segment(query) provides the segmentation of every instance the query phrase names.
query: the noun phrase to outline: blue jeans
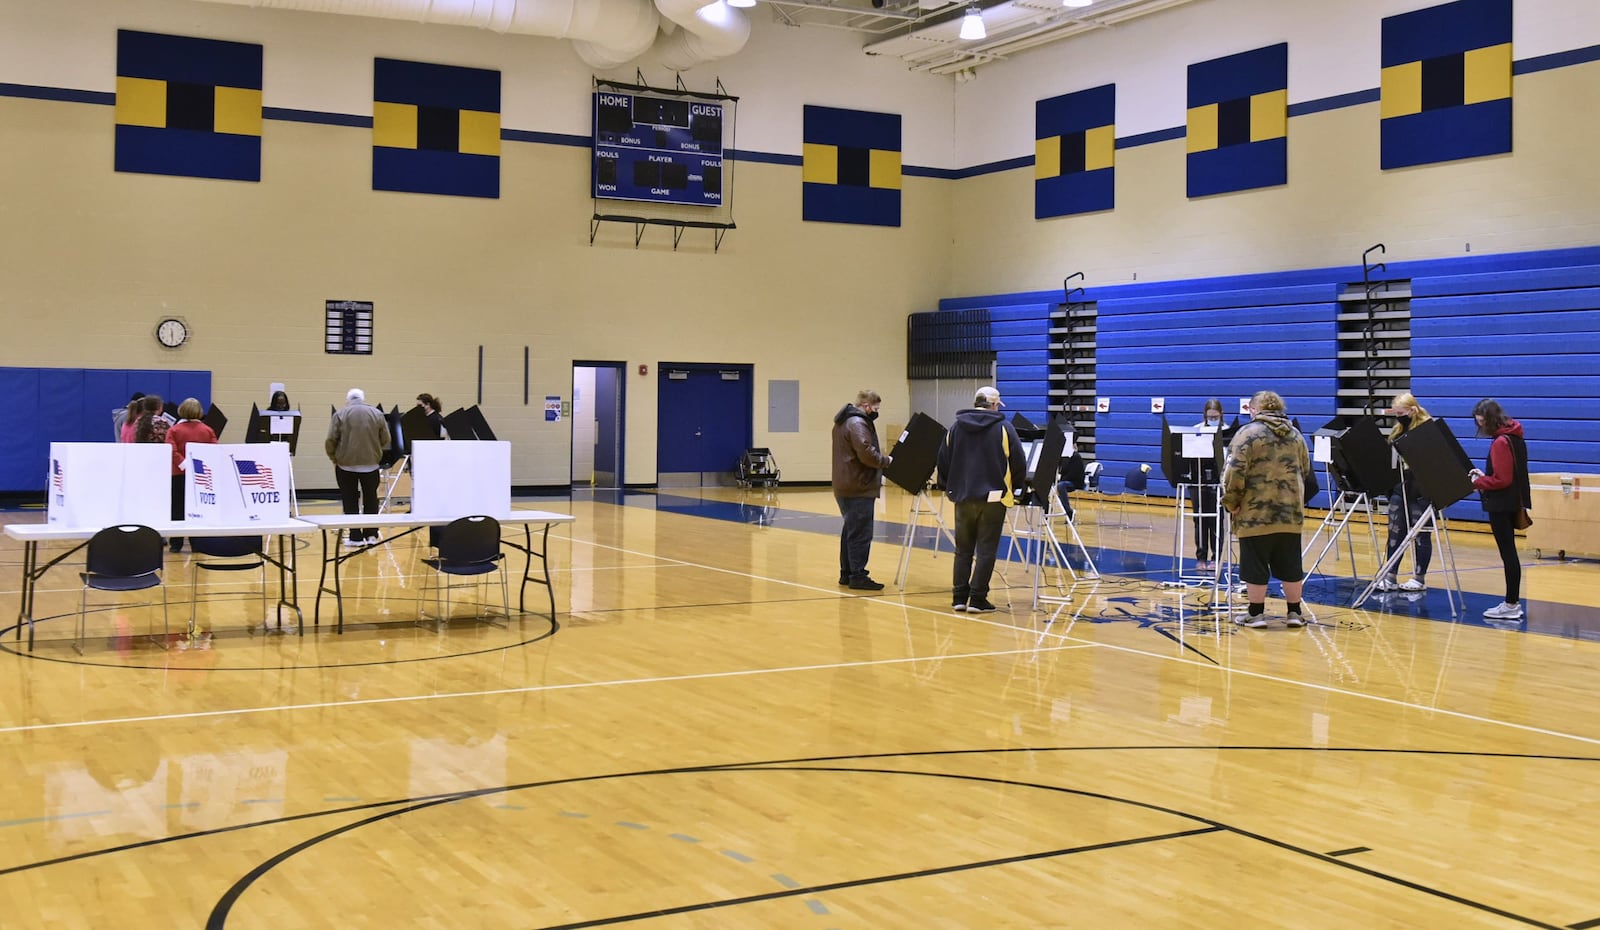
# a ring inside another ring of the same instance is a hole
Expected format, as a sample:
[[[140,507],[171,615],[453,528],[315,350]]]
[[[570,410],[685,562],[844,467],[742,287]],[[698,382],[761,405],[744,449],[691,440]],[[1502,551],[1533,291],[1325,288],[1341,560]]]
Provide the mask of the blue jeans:
[[[953,572],[953,600],[963,602],[971,598],[987,599],[999,542],[1004,529],[1006,510],[1004,503],[976,500],[955,503],[955,554]]]
[[[873,532],[875,498],[871,497],[849,498],[836,498],[840,512],[844,519],[840,540],[840,578],[846,580],[868,577],[867,563],[869,558]]]

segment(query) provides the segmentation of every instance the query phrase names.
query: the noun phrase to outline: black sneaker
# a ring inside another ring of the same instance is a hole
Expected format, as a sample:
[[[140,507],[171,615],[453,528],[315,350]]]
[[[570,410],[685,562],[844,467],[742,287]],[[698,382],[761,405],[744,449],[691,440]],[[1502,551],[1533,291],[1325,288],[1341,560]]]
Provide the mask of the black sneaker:
[[[869,576],[863,576],[857,578],[853,578],[848,581],[848,588],[856,590],[865,590],[876,591],[883,590],[885,586],[880,582],[875,581]]]
[[[973,597],[968,600],[966,607],[966,612],[971,613],[989,613],[997,611],[997,607],[987,599],[982,597]]]
[[[850,579],[848,575],[841,574],[838,579],[838,586],[848,586],[850,582]]]
[[[967,609],[967,603],[964,601],[956,601],[953,605],[953,610],[960,612],[965,612]]]

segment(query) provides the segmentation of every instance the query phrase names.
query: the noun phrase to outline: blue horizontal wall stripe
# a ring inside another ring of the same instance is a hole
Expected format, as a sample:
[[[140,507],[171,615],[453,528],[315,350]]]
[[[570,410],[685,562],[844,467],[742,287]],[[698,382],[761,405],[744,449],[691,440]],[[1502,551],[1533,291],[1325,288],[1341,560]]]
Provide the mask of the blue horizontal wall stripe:
[[[115,93],[0,82],[0,97],[9,97],[101,105],[115,105]]]
[[[1563,378],[1568,376],[1587,375],[1600,370],[1594,355],[1581,352],[1577,354],[1516,355],[1492,357],[1474,356],[1452,356],[1429,358],[1413,358],[1411,368],[1414,378],[1457,377],[1480,376],[1485,372],[1493,372],[1496,377],[1510,377]],[[1549,382],[1550,394],[1559,391],[1565,382]],[[1478,347],[1480,351],[1490,347],[1481,343]]]
[[[327,112],[274,107],[263,107],[263,119],[276,121],[343,126],[354,128],[372,128],[373,117]]]
[[[1595,417],[1600,416],[1600,405],[1588,397],[1561,397],[1514,395],[1505,394],[1495,395],[1473,392],[1428,391],[1426,379],[1420,382],[1413,380],[1413,390],[1431,413],[1450,420],[1458,438],[1471,434],[1474,428],[1471,413],[1476,403],[1485,396],[1494,396],[1512,417],[1522,420],[1521,414],[1535,412],[1544,417],[1555,418],[1566,418],[1575,423],[1590,424]]]
[[[1579,289],[1441,298],[1428,298],[1416,301],[1412,305],[1412,331],[1434,335],[1483,333],[1488,334],[1518,333],[1534,329],[1543,332],[1564,331],[1575,332],[1600,331],[1600,321],[1592,311],[1600,308],[1600,288]]]
[[[1126,149],[1184,138],[1186,134],[1186,127],[1178,126],[1135,134],[1115,139],[1115,149]]]
[[[1327,310],[1320,312],[1320,319],[1296,320],[1279,323],[1260,322],[1256,320],[1234,323],[1235,317],[1243,317],[1243,312],[1225,311],[1228,322],[1205,325],[1205,320],[1215,319],[1219,314],[1173,314],[1173,317],[1190,317],[1182,327],[1173,327],[1171,320],[1150,320],[1150,314],[1139,317],[1110,317],[1099,321],[1099,330],[1094,337],[1094,343],[1102,351],[1116,347],[1145,346],[1169,346],[1174,343],[1192,343],[1205,345],[1217,343],[1244,343],[1253,339],[1263,339],[1269,343],[1311,338],[1334,339],[1340,329]],[[1109,327],[1110,320],[1117,320],[1115,327]],[[1203,315],[1204,320],[1196,320],[1197,315]]]
[[[1291,394],[1312,397],[1327,397],[1331,400],[1336,389],[1336,378],[1291,378],[1272,375],[1260,377],[1212,380],[1210,396],[1227,397],[1250,397],[1255,391],[1269,388],[1284,396]],[[1136,404],[1138,409],[1147,411],[1149,397],[1166,397],[1164,390],[1151,390],[1158,385],[1148,380],[1121,379],[1115,380],[1097,379],[1097,393],[1113,398],[1113,403],[1125,399]],[[1297,414],[1296,409],[1290,408],[1290,414]]]
[[[0,82],[0,96],[114,106],[114,92]],[[904,165],[901,172],[907,176],[957,180],[1033,166],[1032,154],[961,168],[939,168]],[[1513,65],[1514,75],[1530,74],[1600,61],[1600,44],[1516,61]],[[266,119],[370,129],[371,116],[268,107],[262,112]],[[1370,88],[1289,104],[1289,116],[1296,117],[1379,101],[1379,89]],[[593,141],[589,135],[502,129],[503,140],[589,148]],[[1118,150],[1183,139],[1187,133],[1184,125],[1121,136],[1114,141]],[[803,162],[800,155],[735,149],[726,154],[737,161],[798,166]]]
[[[1048,304],[1029,303],[994,307],[990,308],[990,321],[1003,321],[1007,322],[1047,320],[1056,305]]]
[[[1502,350],[1489,360],[1482,357],[1484,353],[1500,349],[1499,339],[1486,338],[1479,334],[1444,337],[1419,338],[1414,329],[1411,345],[1414,360],[1430,366],[1446,363],[1458,367],[1477,366],[1476,371],[1493,370],[1501,374],[1512,373],[1501,363],[1523,357],[1537,365],[1562,365],[1561,357],[1572,356],[1588,360],[1585,373],[1600,369],[1600,320],[1590,319],[1588,332],[1531,331],[1533,320],[1523,320],[1525,328],[1514,334],[1516,354],[1508,358]],[[1413,364],[1413,371],[1442,374],[1447,373],[1444,368],[1423,367]],[[1547,373],[1554,374],[1558,370],[1552,367]]]
[[[1532,57],[1513,63],[1513,73],[1517,75],[1534,73],[1593,62],[1600,61],[1600,44],[1584,48]]]
[[[1289,117],[1296,117],[1353,106],[1379,102],[1381,96],[1379,88],[1358,91],[1289,104],[1287,109]]]
[[[1575,265],[1563,267],[1417,278],[1411,283],[1414,298],[1444,296],[1595,287],[1600,286],[1600,265]]]
[[[1098,306],[1101,316],[1115,314],[1237,308],[1301,304],[1333,301],[1338,295],[1341,286],[1330,283],[1321,285],[1306,285],[1163,295],[1159,296],[1101,299]]]
[[[1479,375],[1475,377],[1427,376],[1413,378],[1413,392],[1419,396],[1450,395],[1489,397],[1499,398],[1505,406],[1505,398],[1526,398],[1563,397],[1600,398],[1600,377],[1591,376],[1544,379],[1536,376],[1506,377]],[[1508,412],[1514,417],[1517,413],[1508,406]]]
[[[1241,362],[1272,362],[1278,360],[1305,360],[1308,364],[1325,366],[1331,374],[1335,366],[1331,351],[1325,341],[1274,342],[1270,346],[1231,344],[1177,344],[1098,349],[1096,356],[1098,380],[1114,380],[1119,372],[1136,372],[1141,369],[1164,380],[1199,377],[1214,370],[1239,372]]]

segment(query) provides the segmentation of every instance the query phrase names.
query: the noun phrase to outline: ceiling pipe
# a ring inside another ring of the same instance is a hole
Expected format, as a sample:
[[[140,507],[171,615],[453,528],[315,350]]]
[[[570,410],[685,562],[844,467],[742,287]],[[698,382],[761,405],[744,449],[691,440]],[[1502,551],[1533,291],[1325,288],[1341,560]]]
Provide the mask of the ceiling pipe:
[[[371,17],[434,25],[469,26],[505,34],[532,35],[570,40],[581,59],[593,69],[608,70],[630,63],[655,48],[670,69],[683,70],[736,53],[743,48],[749,37],[749,19],[741,13],[699,15],[692,0],[662,0],[661,9],[651,0],[198,0],[205,2],[260,8]],[[669,35],[659,35],[664,10],[670,22],[684,28]],[[727,9],[721,2],[711,6]]]

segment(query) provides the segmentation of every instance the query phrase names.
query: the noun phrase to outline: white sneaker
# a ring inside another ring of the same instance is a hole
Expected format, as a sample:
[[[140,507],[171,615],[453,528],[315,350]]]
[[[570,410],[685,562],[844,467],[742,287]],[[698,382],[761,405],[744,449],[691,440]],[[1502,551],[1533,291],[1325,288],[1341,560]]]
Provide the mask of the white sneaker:
[[[1269,621],[1264,614],[1252,616],[1248,615],[1239,616],[1234,618],[1234,622],[1238,625],[1250,628],[1260,629],[1265,628],[1269,625]]]
[[[1391,592],[1401,590],[1402,586],[1393,578],[1386,577],[1380,580],[1375,589],[1380,592]]]
[[[1483,613],[1483,617],[1487,619],[1508,620],[1515,620],[1523,618],[1523,609],[1520,603],[1514,603],[1506,602],[1487,609]]]
[[[347,538],[343,543],[344,548],[363,548],[366,544],[364,540],[353,538]]]
[[[1398,590],[1405,592],[1420,592],[1425,591],[1427,587],[1425,582],[1417,578],[1413,578],[1398,586]]]

